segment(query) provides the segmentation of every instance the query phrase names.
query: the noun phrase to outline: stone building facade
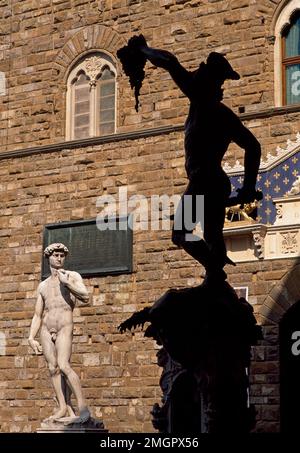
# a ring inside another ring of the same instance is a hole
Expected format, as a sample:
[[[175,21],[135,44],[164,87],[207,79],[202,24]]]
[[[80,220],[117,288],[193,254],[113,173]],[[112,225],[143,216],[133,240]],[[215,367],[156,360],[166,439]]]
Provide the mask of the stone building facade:
[[[296,158],[300,145],[297,137],[300,127],[300,106],[295,102],[286,105],[279,94],[282,82],[277,72],[281,70],[280,49],[281,32],[290,21],[299,4],[286,0],[117,0],[1,0],[0,5],[0,176],[1,217],[0,304],[0,432],[30,432],[35,430],[55,405],[44,358],[31,355],[27,341],[41,269],[42,239],[45,225],[72,220],[86,220],[98,216],[97,198],[102,195],[117,195],[120,187],[127,186],[128,195],[141,194],[149,199],[152,194],[181,194],[186,184],[184,165],[183,124],[189,104],[167,74],[147,64],[146,75],[141,91],[139,112],[135,112],[133,95],[115,54],[133,34],[143,33],[151,46],[173,51],[185,67],[192,70],[212,51],[223,52],[241,76],[240,81],[226,81],[224,102],[236,112],[261,142],[264,159],[272,159],[283,166],[278,147],[285,151],[284,158]],[[153,302],[170,287],[184,287],[200,284],[202,269],[183,252],[172,245],[169,230],[145,231],[141,229],[133,234],[133,272],[128,274],[88,277],[85,282],[92,296],[90,307],[75,308],[75,328],[73,360],[94,415],[101,418],[110,431],[130,432],[153,431],[149,413],[152,405],[160,400],[159,369],[156,364],[156,346],[140,332],[120,335],[116,328],[127,316]],[[239,257],[237,267],[228,271],[230,284],[248,288],[248,299],[264,332],[264,339],[253,351],[251,398],[257,409],[257,432],[280,431],[280,324],[289,309],[300,300],[299,232],[293,219],[294,244],[284,255]],[[115,133],[69,140],[66,135],[70,112],[67,90],[69,73],[82,59],[99,54],[108,59],[115,69]],[[232,145],[225,156],[229,173],[237,176],[236,159],[243,160],[243,151]],[[230,240],[241,242],[241,225],[235,224],[236,234],[226,233]],[[286,188],[286,193],[297,178],[296,172]]]

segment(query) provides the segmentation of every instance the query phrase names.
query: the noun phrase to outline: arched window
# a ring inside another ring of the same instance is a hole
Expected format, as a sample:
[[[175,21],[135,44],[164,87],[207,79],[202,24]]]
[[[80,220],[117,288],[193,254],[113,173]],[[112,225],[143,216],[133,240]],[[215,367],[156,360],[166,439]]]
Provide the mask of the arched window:
[[[283,105],[300,104],[300,4],[299,0],[281,0],[275,12],[271,27],[274,32],[275,41],[274,54],[274,70],[275,106],[279,107]]]
[[[69,74],[67,84],[67,110],[66,139],[71,140],[112,134],[115,132],[116,112],[116,71],[112,61],[109,56],[99,52],[88,55],[79,61]]]
[[[282,67],[283,87],[283,104],[291,104],[300,103],[300,13],[296,12],[291,19],[291,24],[282,31],[282,61],[283,69]]]

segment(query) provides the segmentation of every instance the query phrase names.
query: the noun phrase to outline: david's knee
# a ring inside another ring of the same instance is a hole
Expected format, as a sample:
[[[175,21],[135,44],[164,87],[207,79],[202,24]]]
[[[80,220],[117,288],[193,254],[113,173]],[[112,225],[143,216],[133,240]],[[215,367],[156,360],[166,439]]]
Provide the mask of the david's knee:
[[[64,375],[68,376],[69,372],[70,374],[71,368],[71,367],[69,363],[65,362],[61,363],[58,363],[58,366],[60,370]]]
[[[59,374],[60,372],[59,367],[57,365],[49,364],[49,372],[51,377],[53,377]]]

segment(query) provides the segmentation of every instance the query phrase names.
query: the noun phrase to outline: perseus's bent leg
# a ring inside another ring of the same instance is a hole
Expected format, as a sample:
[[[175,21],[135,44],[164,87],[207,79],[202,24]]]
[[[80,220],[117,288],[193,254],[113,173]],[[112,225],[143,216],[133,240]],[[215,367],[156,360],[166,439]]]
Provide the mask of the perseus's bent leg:
[[[179,204],[176,212],[172,234],[172,239],[173,243],[182,248],[190,255],[206,268],[207,275],[214,275],[222,279],[226,278],[226,274],[222,269],[226,263],[234,264],[228,259],[223,234],[223,230],[225,215],[225,203],[230,193],[230,185],[228,178],[224,178],[221,173],[220,178],[221,185],[216,184],[218,190],[215,192],[202,185],[198,181],[190,182]],[[204,240],[192,234],[194,226],[199,222],[202,224]],[[197,195],[201,195],[204,191],[204,213],[199,207],[199,198],[197,201]],[[190,200],[185,196],[190,195]],[[204,214],[203,218],[200,217]]]
[[[193,233],[193,231],[197,223],[202,222],[201,215],[202,213],[199,202],[197,203],[197,194],[191,182],[189,184],[180,201],[177,210],[175,214],[172,232],[172,242],[176,245],[183,248],[187,253],[205,267],[209,266],[210,255],[210,251],[205,241]]]
[[[223,203],[217,202],[213,199],[208,199],[207,206],[205,210],[204,223],[204,238],[209,247],[212,254],[213,260],[218,262],[219,265],[224,266],[226,259],[226,248],[224,239],[223,234],[223,230],[225,214],[225,207]]]

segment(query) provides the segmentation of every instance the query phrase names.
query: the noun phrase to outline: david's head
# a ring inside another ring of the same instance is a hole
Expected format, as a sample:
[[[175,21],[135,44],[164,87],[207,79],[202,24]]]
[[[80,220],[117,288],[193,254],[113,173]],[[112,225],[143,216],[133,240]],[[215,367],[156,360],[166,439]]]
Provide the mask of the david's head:
[[[53,243],[46,247],[44,251],[44,255],[49,261],[50,266],[55,269],[59,269],[63,268],[64,263],[66,257],[69,252],[68,248],[63,244],[61,243]]]

